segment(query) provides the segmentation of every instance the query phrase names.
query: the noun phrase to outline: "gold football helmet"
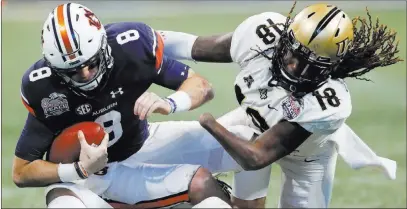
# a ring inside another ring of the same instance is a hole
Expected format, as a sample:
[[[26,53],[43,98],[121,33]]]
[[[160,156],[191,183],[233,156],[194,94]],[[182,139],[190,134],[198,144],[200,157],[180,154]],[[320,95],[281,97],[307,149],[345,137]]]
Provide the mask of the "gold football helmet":
[[[286,24],[285,29],[280,39],[280,43],[277,47],[274,59],[276,70],[280,72],[284,80],[292,85],[296,86],[298,90],[302,91],[304,89],[298,89],[300,83],[314,86],[319,84],[327,79],[332,71],[334,71],[350,47],[354,37],[352,19],[336,6],[325,4],[315,4],[305,8]],[[303,84],[300,88],[304,88]]]

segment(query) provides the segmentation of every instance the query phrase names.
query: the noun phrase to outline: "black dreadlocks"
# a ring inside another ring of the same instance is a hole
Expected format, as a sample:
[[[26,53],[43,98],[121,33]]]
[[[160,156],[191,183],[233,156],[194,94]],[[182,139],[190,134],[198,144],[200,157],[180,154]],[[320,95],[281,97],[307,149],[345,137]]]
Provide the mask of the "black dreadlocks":
[[[395,42],[397,33],[393,30],[388,30],[388,26],[381,24],[379,27],[379,18],[376,19],[376,24],[372,27],[372,19],[367,7],[366,12],[369,20],[368,24],[365,18],[356,17],[352,20],[353,24],[354,38],[353,44],[335,71],[331,75],[332,78],[343,78],[352,77],[363,80],[368,80],[370,79],[360,78],[360,76],[377,67],[381,67],[391,65],[404,60],[394,56],[399,52],[398,47],[399,41]],[[357,28],[357,23],[361,23],[361,27]]]

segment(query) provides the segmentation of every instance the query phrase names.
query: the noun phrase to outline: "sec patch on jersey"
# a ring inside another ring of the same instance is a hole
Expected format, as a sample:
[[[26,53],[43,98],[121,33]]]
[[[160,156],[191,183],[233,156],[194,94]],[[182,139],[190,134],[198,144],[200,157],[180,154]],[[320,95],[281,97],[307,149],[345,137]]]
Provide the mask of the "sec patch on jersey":
[[[99,145],[103,139],[105,134],[103,127],[99,124],[94,122],[80,122],[69,127],[63,130],[55,139],[49,151],[48,160],[54,163],[72,163],[78,161],[80,153],[81,146],[77,135],[79,130],[82,131],[88,144],[92,145],[93,144]]]

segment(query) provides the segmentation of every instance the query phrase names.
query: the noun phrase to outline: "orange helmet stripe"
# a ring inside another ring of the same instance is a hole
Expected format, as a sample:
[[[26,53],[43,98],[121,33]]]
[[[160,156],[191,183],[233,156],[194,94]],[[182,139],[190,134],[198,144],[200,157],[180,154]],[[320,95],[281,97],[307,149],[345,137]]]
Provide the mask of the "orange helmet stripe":
[[[66,50],[67,54],[70,54],[69,57],[70,59],[74,59],[76,57],[75,54],[72,54],[70,53],[73,53],[73,51],[69,38],[67,28],[65,23],[66,23],[63,12],[65,4],[61,5],[60,4],[57,8],[58,27],[59,32]],[[69,15],[71,14],[66,14]]]

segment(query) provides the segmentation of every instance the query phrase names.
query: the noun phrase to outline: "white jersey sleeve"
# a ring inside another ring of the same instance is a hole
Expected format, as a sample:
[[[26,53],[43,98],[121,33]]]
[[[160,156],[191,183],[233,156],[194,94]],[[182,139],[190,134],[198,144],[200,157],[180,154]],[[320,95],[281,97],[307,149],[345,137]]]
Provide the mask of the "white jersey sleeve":
[[[267,49],[271,47],[277,43],[280,37],[281,32],[283,29],[283,25],[286,21],[286,17],[278,13],[270,12],[267,12],[259,14],[250,17],[243,21],[235,30],[232,37],[230,53],[233,61],[237,63],[241,66],[247,65],[246,61],[258,54],[255,50],[261,51]]]
[[[311,133],[324,134],[330,134],[337,130],[345,121],[350,116],[352,108],[350,94],[343,80],[333,80],[329,79],[327,83],[322,86],[314,93],[310,93],[303,97],[300,103],[290,97],[282,102],[282,106],[284,118],[291,122],[296,122]]]

